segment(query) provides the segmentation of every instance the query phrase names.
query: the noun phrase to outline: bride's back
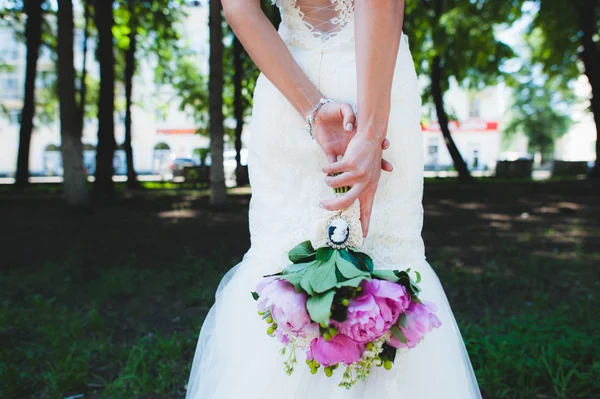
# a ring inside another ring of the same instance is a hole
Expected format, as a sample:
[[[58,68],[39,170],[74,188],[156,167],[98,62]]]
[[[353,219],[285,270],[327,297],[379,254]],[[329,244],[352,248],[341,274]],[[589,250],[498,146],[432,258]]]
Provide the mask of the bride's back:
[[[316,38],[322,41],[327,41],[331,37],[339,35],[353,20],[353,0],[273,0],[279,7],[281,11],[283,23],[290,32],[293,39],[305,42],[308,40],[301,40],[303,35],[312,39]]]

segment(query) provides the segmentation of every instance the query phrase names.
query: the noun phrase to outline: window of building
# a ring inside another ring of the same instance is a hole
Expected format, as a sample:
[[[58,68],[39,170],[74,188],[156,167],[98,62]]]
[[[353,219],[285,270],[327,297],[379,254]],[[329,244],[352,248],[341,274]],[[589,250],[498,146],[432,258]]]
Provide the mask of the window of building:
[[[479,119],[481,114],[481,101],[478,97],[474,97],[470,99],[469,108],[469,117],[471,118],[475,118]]]
[[[18,125],[21,123],[21,112],[18,110],[11,110],[9,113],[9,119],[11,124]]]

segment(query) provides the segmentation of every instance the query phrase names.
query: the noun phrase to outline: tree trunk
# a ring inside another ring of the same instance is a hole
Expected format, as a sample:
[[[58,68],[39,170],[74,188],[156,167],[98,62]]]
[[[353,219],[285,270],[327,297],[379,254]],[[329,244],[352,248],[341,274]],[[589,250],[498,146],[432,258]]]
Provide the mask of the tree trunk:
[[[242,93],[243,60],[242,57],[243,48],[237,37],[234,37],[233,47],[234,67],[233,86],[234,84],[234,114],[236,121],[235,137],[236,165],[236,182],[237,186],[241,186],[247,184],[246,174],[242,172],[241,158],[242,142],[242,133],[244,124],[244,120],[243,116],[244,112],[244,107]]]
[[[441,81],[443,78],[443,69],[440,58],[439,56],[435,56],[432,62],[431,71],[431,88],[439,124],[447,147],[457,171],[459,180],[464,181],[471,181],[471,176],[466,164],[461,155],[450,133],[448,117],[444,109],[444,105],[443,94],[441,88]]]
[[[95,7],[95,19],[98,32],[98,41],[97,56],[100,66],[100,87],[98,111],[98,141],[96,159],[96,179],[94,188],[96,193],[103,196],[112,196],[114,192],[113,176],[114,172],[113,163],[114,152],[116,148],[114,133],[114,110],[115,82],[115,59],[113,49],[113,39],[112,28],[114,24],[113,9],[113,0],[96,0]]]
[[[129,38],[129,46],[126,52],[125,59],[125,87],[126,103],[125,126],[125,135],[124,148],[126,156],[127,170],[127,185],[129,189],[135,189],[139,188],[136,172],[134,168],[132,142],[132,117],[131,113],[132,101],[133,79],[135,73],[136,61],[135,56],[137,45],[137,29],[135,9],[133,0],[129,0],[130,21],[129,24],[130,31]]]
[[[210,53],[209,60],[209,110],[210,130],[211,144],[210,142],[211,162],[210,178],[211,192],[211,204],[216,205],[224,204],[226,201],[226,191],[224,173],[224,157],[223,159],[224,145],[223,110],[223,100],[222,96],[223,88],[223,57],[221,1],[210,1],[209,8]]]
[[[584,0],[577,8],[580,26],[583,33],[581,39],[582,50],[580,56],[583,62],[585,69],[585,73],[589,81],[592,90],[591,105],[591,110],[594,117],[596,128],[596,161],[591,174],[592,178],[600,179],[600,58],[600,52],[594,39],[596,31],[597,0]]]
[[[89,198],[86,185],[87,182],[83,166],[83,148],[81,140],[81,127],[79,114],[76,101],[75,76],[73,46],[74,29],[72,0],[58,0],[58,90],[60,109],[61,139],[61,148],[63,161],[64,179],[64,191],[67,204],[72,207],[82,209],[89,207]]]
[[[88,45],[89,33],[90,11],[90,6],[88,3],[89,0],[83,0],[82,4],[84,8],[84,32],[82,54],[82,64],[80,81],[79,96],[79,108],[81,120],[82,132],[83,133],[85,113],[86,100],[87,90],[86,80],[87,76],[87,67],[86,69],[87,61]]]
[[[33,119],[35,111],[35,82],[37,74],[37,64],[41,42],[42,5],[45,0],[25,0],[23,9],[27,17],[25,32],[27,50],[26,63],[26,72],[24,100],[21,116],[21,120],[18,155],[15,186],[17,188],[24,188],[28,185],[29,171],[29,163],[31,138],[33,127]]]

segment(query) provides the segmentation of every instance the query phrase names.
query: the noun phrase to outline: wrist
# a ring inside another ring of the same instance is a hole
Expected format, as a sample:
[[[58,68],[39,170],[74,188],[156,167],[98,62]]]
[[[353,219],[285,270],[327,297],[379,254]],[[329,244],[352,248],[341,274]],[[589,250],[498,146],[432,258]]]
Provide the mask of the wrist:
[[[356,135],[364,139],[369,140],[376,141],[380,143],[386,138],[387,132],[388,120],[361,122],[359,118]]]

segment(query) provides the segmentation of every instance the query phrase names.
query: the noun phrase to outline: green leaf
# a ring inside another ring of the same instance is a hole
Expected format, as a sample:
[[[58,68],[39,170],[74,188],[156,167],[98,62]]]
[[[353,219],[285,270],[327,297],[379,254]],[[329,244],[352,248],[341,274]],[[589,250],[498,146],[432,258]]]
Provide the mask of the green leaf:
[[[397,325],[394,325],[390,330],[391,333],[401,342],[405,344],[407,344],[407,341],[404,335]]]
[[[335,295],[335,291],[331,290],[321,295],[311,296],[307,301],[307,309],[310,316],[312,320],[320,324],[327,325],[329,324],[329,315],[331,310],[331,306]]]
[[[397,349],[393,347],[386,343],[384,343],[382,347],[382,355],[386,357],[391,361],[394,362],[397,353]]]
[[[309,278],[310,284],[313,289],[316,293],[323,293],[335,287],[337,283],[335,260],[334,258],[330,258],[329,260],[319,265],[313,269],[312,267],[306,274],[310,276]]]
[[[402,313],[399,317],[398,322],[400,325],[401,326],[405,328],[407,327],[407,317],[405,313]]]
[[[322,262],[328,261],[332,256],[334,252],[333,248],[329,247],[321,247],[317,249],[316,254],[316,259]]]
[[[345,278],[350,279],[361,276],[368,276],[369,273],[360,270],[357,266],[338,254],[335,254],[334,256],[337,267],[339,271]]]
[[[347,287],[354,287],[354,288],[358,287],[361,283],[361,282],[365,280],[370,281],[372,277],[368,276],[361,276],[343,281],[336,284],[336,288]]]
[[[309,268],[313,266],[316,266],[319,262],[314,260],[310,262],[294,263],[290,265],[283,269],[282,273],[283,275],[295,273],[303,273]]]
[[[297,292],[300,292],[302,289],[301,285],[301,281],[304,276],[305,273],[290,273],[282,276],[281,278],[293,284]]]
[[[357,250],[353,250],[349,252],[361,261],[370,272],[374,272],[374,266],[373,261],[370,256],[364,253]]]
[[[393,282],[397,282],[401,279],[399,277],[394,270],[376,270],[372,272],[373,276],[379,279],[385,280]]]
[[[254,300],[258,300],[259,298],[259,296],[257,292],[251,292],[251,294]]]
[[[311,257],[315,255],[315,251],[310,241],[308,240],[299,244],[291,250],[289,251],[288,256],[291,262],[296,263],[301,261],[312,260]]]
[[[421,281],[421,274],[419,272],[415,271],[415,273],[417,277],[416,284],[419,284]]]
[[[303,290],[309,295],[314,295],[315,293],[310,281],[312,270],[311,271],[304,273],[300,281],[300,285]]]

